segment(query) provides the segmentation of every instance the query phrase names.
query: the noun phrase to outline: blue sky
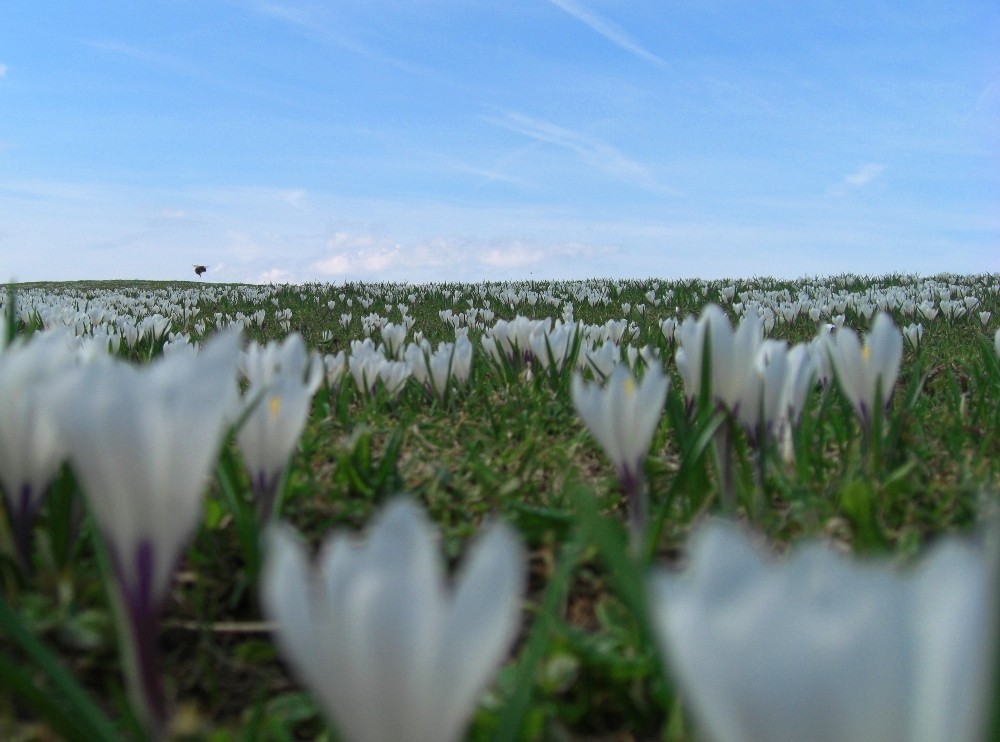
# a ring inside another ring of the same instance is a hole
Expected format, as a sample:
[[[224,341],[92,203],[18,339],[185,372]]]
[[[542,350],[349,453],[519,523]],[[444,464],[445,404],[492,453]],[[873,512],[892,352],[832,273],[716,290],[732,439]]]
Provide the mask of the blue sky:
[[[994,0],[979,2],[737,2],[705,0],[161,0],[98,2],[11,0],[0,9],[0,274],[0,281],[107,278],[192,279],[191,263],[205,263],[214,281],[470,280],[519,278],[812,276],[844,272],[1000,272],[1000,8]]]

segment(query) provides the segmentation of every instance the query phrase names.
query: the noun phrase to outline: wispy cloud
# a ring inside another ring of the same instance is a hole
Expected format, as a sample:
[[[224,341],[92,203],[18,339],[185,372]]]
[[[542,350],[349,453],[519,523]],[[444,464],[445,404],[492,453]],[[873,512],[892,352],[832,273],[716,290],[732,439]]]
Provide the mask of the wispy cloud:
[[[885,169],[884,165],[876,163],[867,163],[858,168],[857,170],[845,176],[840,183],[841,187],[847,187],[857,189],[863,188],[869,185],[879,177]]]
[[[252,4],[252,9],[261,15],[315,37],[323,42],[410,74],[425,76],[437,76],[436,72],[396,57],[384,53],[342,32],[333,29],[332,24],[313,8],[308,8],[285,2],[273,2],[269,0],[258,0]]]
[[[477,188],[496,182],[500,182],[521,187],[528,185],[523,179],[503,173],[499,168],[479,168],[459,162],[453,162],[449,164],[453,170],[475,176],[481,179],[481,183]]]
[[[507,112],[501,117],[485,117],[487,122],[539,142],[550,144],[573,152],[590,165],[623,180],[651,190],[667,190],[657,183],[648,167],[635,161],[612,146],[581,133],[557,125],[547,121],[515,112]]]
[[[240,93],[282,105],[288,104],[288,99],[267,86],[242,81],[229,74],[220,74],[207,67],[192,63],[188,58],[161,52],[154,49],[135,45],[112,39],[96,39],[87,38],[79,40],[81,44],[110,56],[133,60],[142,64],[215,87]]]
[[[6,77],[8,72],[8,66],[4,64],[0,64],[0,79],[2,79]]]
[[[200,71],[195,67],[175,56],[164,54],[145,48],[136,46],[111,39],[82,39],[81,43],[86,46],[99,51],[129,58],[158,68],[171,70],[197,76]]]
[[[586,25],[596,32],[624,50],[646,61],[659,66],[664,66],[665,62],[662,58],[651,52],[636,41],[621,27],[579,4],[574,0],[549,0],[552,4]]]
[[[1000,78],[993,81],[984,87],[977,99],[975,107],[975,111],[987,111],[1000,112]]]

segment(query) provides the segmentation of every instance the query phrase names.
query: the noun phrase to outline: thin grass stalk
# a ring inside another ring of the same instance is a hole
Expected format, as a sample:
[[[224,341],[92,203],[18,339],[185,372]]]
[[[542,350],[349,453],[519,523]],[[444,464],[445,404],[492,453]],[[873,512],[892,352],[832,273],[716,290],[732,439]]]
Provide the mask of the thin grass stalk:
[[[113,742],[119,739],[119,735],[113,724],[91,699],[70,673],[65,670],[51,651],[25,627],[4,597],[0,594],[0,629],[29,659],[34,667],[42,671],[52,684],[66,706],[66,710],[79,734],[78,739],[99,742]],[[23,678],[22,674],[9,674],[0,668],[0,684],[16,692]]]

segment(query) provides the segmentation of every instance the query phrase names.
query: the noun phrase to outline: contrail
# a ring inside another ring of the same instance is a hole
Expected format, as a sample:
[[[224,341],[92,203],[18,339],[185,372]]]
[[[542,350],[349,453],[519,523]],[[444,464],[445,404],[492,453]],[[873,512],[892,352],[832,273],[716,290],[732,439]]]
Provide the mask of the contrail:
[[[616,24],[583,7],[574,0],[549,0],[552,4],[588,26],[601,35],[621,48],[641,58],[658,66],[664,66],[665,62],[662,58],[651,52],[634,40],[620,27]]]

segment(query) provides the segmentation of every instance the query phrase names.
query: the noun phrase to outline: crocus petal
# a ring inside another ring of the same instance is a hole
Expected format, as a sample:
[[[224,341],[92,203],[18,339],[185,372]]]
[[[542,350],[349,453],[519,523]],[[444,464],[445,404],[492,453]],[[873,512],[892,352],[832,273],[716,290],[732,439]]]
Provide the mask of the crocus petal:
[[[354,687],[353,708],[332,710],[350,739],[425,739],[419,732],[432,722],[434,711],[424,702],[426,678],[431,675],[435,655],[440,648],[445,594],[442,564],[436,549],[436,534],[421,511],[410,501],[395,501],[387,507],[373,526],[369,542],[355,548],[345,591],[338,595],[328,591],[322,611],[327,612],[343,633],[328,638],[335,667],[342,667]],[[323,570],[343,574],[328,557],[323,560]],[[397,713],[385,714],[385,699],[391,699]]]
[[[265,546],[268,557],[263,566],[261,580],[261,599],[266,610],[278,623],[277,639],[282,649],[296,670],[311,687],[323,686],[328,674],[322,670],[326,662],[316,661],[318,653],[322,653],[324,648],[314,633],[315,621],[309,576],[309,560],[304,547],[293,530],[283,522],[267,526],[265,533]]]
[[[505,527],[493,526],[473,548],[452,593],[445,584],[444,567],[437,548],[437,533],[420,508],[406,499],[390,502],[373,524],[361,543],[342,533],[329,536],[315,567],[308,565],[279,532],[268,540],[275,553],[268,553],[261,585],[265,611],[277,621],[279,642],[303,681],[313,690],[345,739],[354,742],[389,742],[402,739],[418,742],[454,742],[459,739],[478,696],[513,639],[518,621],[517,603],[523,586],[523,556],[517,538]]]
[[[713,523],[703,528],[692,541],[688,575],[657,573],[650,580],[653,614],[664,654],[709,738],[720,740],[979,740],[987,706],[995,624],[994,561],[983,553],[947,545],[931,553],[913,575],[900,574],[881,563],[850,561],[816,544],[805,546],[784,563],[766,563],[734,524]]]
[[[595,437],[607,456],[618,467],[624,459],[622,448],[622,439],[611,427],[611,420],[607,416],[608,411],[606,403],[607,397],[598,385],[585,383],[579,374],[574,374],[571,383],[571,395],[575,408],[590,432]]]
[[[520,597],[525,590],[524,557],[521,541],[511,528],[499,522],[484,532],[472,546],[457,577],[453,604],[446,619],[443,633],[444,643],[436,668],[434,687],[437,691],[433,706],[441,717],[441,729],[449,731],[443,739],[458,740],[469,714],[494,669],[501,663],[518,630],[520,622]]]
[[[309,417],[313,391],[298,378],[284,375],[277,377],[267,388],[258,391],[251,387],[246,398],[255,405],[237,434],[237,441],[256,492],[259,483],[275,484],[286,467],[290,457],[297,445]],[[257,492],[258,496],[263,496],[267,493]]]
[[[895,385],[900,367],[903,349],[903,341],[901,332],[896,328],[891,319],[887,314],[880,311],[873,322],[870,334],[866,339],[866,347],[870,355],[871,364],[877,376],[881,381],[883,402],[887,400]]]
[[[588,429],[598,441],[608,457],[620,472],[629,472],[633,477],[647,455],[651,441],[659,422],[669,385],[669,379],[658,366],[651,366],[638,382],[626,365],[619,364],[603,387],[583,381],[579,374],[575,374],[571,382],[571,395],[575,406]]]
[[[180,355],[158,361],[145,370],[119,362],[85,366],[74,383],[76,392],[65,403],[63,425],[71,459],[105,538],[122,560],[125,579],[134,579],[130,562],[139,544],[148,540],[154,551],[154,595],[162,596],[181,547],[201,516],[201,493],[217,455],[225,427],[226,415],[237,393],[235,372],[239,337],[228,334],[213,340],[196,356]]]
[[[915,628],[920,668],[913,696],[914,719],[911,723],[911,739],[926,742],[937,740],[984,740],[991,698],[984,690],[991,687],[993,664],[982,659],[995,657],[995,617],[998,606],[995,586],[997,582],[996,559],[984,559],[980,550],[952,541],[943,542],[920,566],[914,578],[913,610],[920,616]]]
[[[886,314],[880,312],[873,321],[871,331],[865,338],[863,346],[856,333],[848,328],[842,328],[828,344],[831,360],[841,389],[851,402],[863,424],[868,426],[872,415],[879,411],[874,410],[876,395],[880,388],[883,405],[888,401],[895,385],[902,357],[903,344],[902,335]]]

